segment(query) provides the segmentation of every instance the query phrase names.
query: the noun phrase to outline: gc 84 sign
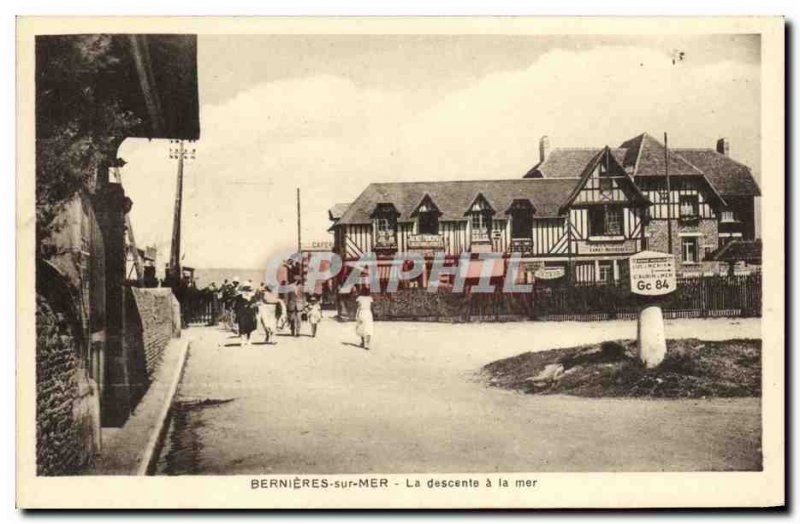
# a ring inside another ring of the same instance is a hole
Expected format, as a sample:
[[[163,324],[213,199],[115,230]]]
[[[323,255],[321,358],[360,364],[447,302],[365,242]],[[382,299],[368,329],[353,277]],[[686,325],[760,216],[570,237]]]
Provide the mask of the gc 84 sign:
[[[633,255],[629,258],[631,291],[635,294],[650,296],[664,295],[676,290],[676,278],[675,259],[673,255],[651,251],[644,251]]]

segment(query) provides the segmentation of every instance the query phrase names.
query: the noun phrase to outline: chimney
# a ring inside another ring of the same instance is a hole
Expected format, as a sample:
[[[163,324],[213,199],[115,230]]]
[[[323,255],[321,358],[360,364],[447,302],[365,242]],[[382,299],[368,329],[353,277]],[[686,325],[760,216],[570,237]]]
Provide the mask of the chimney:
[[[720,138],[716,144],[716,150],[717,152],[726,156],[729,156],[729,140],[726,138]]]
[[[550,143],[549,142],[549,138],[546,134],[540,138],[539,144],[540,162],[544,162],[549,152]]]

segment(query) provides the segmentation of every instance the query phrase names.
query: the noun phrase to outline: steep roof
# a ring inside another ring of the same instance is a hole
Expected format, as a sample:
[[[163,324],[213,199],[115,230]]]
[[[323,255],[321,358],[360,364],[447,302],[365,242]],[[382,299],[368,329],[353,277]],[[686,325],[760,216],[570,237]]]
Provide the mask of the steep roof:
[[[371,214],[379,203],[392,203],[398,211],[398,221],[409,221],[413,212],[427,194],[441,212],[440,220],[462,220],[477,196],[482,195],[493,209],[498,217],[505,216],[506,212],[514,201],[527,199],[534,207],[535,217],[550,217],[559,216],[559,209],[578,182],[578,178],[560,178],[556,179],[525,179],[389,183],[373,183],[368,186],[347,210],[337,224],[369,223]]]
[[[603,148],[556,148],[548,154],[544,161],[536,164],[523,178],[559,178],[580,177],[586,166]],[[618,148],[614,149],[610,149],[613,156],[620,164],[624,166],[623,162],[626,152],[624,148]]]
[[[351,204],[349,203],[336,203],[330,208],[328,212],[330,220],[333,221],[339,220],[344,214]]]
[[[626,168],[633,167],[633,176],[665,176],[665,149],[663,144],[648,134],[644,133],[623,143],[621,147],[627,149],[623,164]],[[669,173],[676,176],[687,175],[703,175],[702,171],[670,147],[668,154],[669,162]]]
[[[748,167],[713,149],[695,148],[669,148],[669,175],[680,176],[703,176],[716,194],[723,200],[726,195],[733,196],[737,195],[756,196],[760,195],[759,187]],[[643,133],[624,142],[617,148],[610,148],[612,156],[634,177],[665,176],[664,145],[649,134]],[[585,168],[603,148],[555,148],[543,162],[538,163],[526,174],[524,178],[560,178],[581,176]]]
[[[678,153],[704,172],[714,186],[723,197],[743,195],[750,196],[760,196],[760,190],[749,168],[727,156],[719,153],[712,149],[677,149]]]

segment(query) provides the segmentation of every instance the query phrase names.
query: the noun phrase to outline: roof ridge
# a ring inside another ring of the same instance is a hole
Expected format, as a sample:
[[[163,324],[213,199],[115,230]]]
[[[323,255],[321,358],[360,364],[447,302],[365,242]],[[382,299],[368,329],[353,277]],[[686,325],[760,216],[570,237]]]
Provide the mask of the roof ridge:
[[[407,184],[429,184],[452,183],[457,183],[462,184],[484,182],[500,183],[521,182],[526,183],[553,180],[571,180],[581,178],[579,177],[554,177],[532,178],[526,178],[521,178],[484,179],[456,180],[421,180],[407,181],[385,182],[372,182],[367,186]]]
[[[728,155],[721,153],[717,151],[713,148],[679,148],[683,151],[700,152],[707,152],[712,154],[718,157],[724,158],[748,170],[752,171],[751,167],[744,163],[739,161]]]

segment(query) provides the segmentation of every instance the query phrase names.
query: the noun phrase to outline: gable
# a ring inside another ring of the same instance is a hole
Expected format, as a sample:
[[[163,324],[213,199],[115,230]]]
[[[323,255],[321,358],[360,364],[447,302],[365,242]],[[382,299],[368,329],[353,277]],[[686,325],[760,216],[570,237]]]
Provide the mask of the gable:
[[[565,203],[564,207],[576,204],[611,203],[638,205],[648,205],[649,201],[627,174],[621,164],[612,154],[610,148],[605,147],[591,159],[586,166],[579,182]]]
[[[435,203],[431,197],[426,193],[420,202],[411,213],[410,217],[416,217],[419,213],[434,212],[440,215],[442,214],[439,208]]]

